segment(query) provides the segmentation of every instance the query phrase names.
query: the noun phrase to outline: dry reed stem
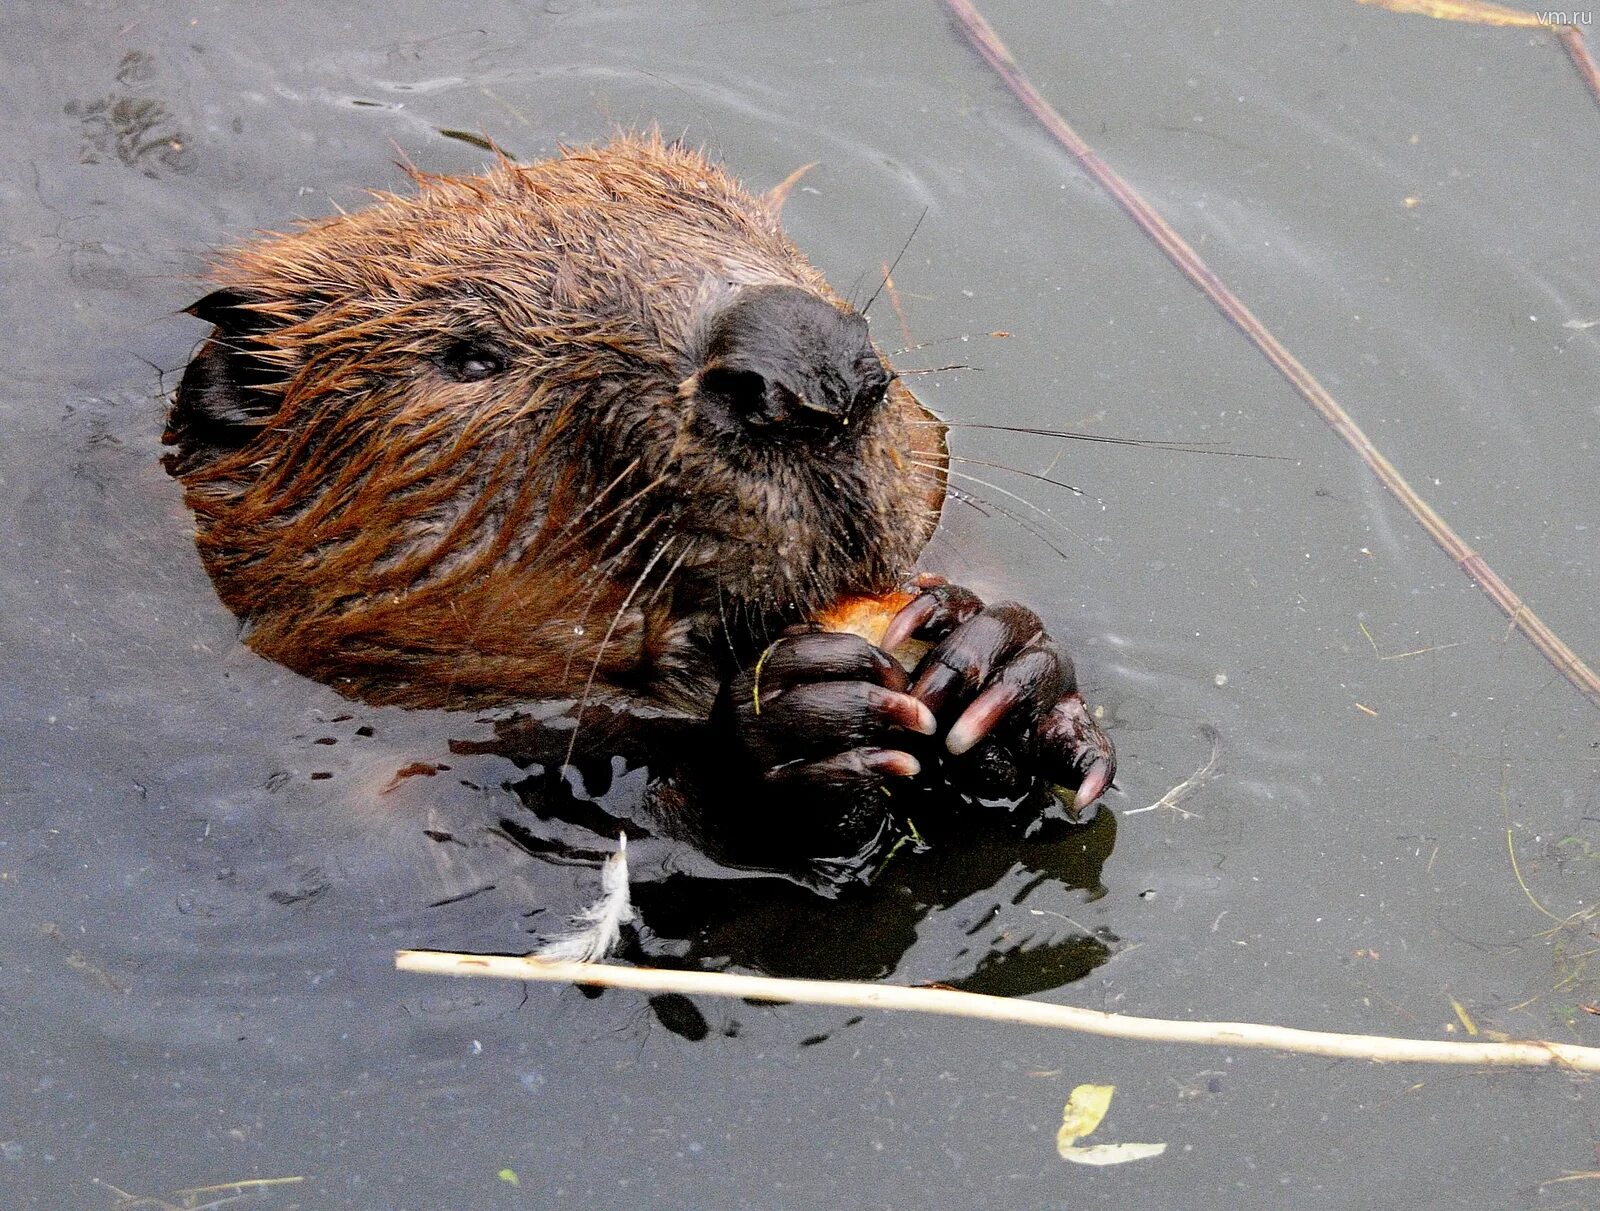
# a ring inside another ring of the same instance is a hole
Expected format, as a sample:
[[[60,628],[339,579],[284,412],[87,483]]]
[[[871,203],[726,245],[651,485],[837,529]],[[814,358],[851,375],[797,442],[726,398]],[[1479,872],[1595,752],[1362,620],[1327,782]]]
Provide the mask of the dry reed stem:
[[[1548,1042],[1471,1043],[1329,1033],[1251,1023],[1174,1021],[1109,1014],[1082,1008],[940,988],[752,976],[733,973],[645,968],[510,956],[406,950],[395,953],[398,971],[604,986],[653,993],[724,996],[756,1000],[919,1012],[1032,1026],[1043,1026],[1121,1039],[1262,1049],[1381,1062],[1461,1064],[1488,1067],[1556,1067],[1578,1072],[1600,1073],[1600,1048]]]
[[[1600,677],[1570,649],[1403,478],[1332,396],[1224,284],[1162,216],[1090,148],[1032,84],[989,24],[968,0],[945,0],[974,48],[1030,112],[1161,249],[1173,263],[1247,337],[1369,467],[1430,536],[1576,689],[1600,707]],[[1563,31],[1561,35],[1571,55],[1574,42]],[[1576,44],[1588,59],[1579,37]]]
[[[1557,35],[1581,79],[1597,103],[1600,104],[1600,71],[1586,44],[1582,30],[1576,26],[1566,25],[1558,28]]]

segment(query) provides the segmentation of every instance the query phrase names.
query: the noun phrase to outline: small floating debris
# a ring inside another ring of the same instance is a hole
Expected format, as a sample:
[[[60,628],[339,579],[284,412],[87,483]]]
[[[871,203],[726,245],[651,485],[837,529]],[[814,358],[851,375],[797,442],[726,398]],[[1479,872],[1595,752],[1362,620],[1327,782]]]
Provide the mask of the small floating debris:
[[[1163,1143],[1128,1143],[1079,1146],[1078,1141],[1096,1130],[1108,1109],[1115,1091],[1114,1085],[1080,1084],[1073,1089],[1064,1108],[1062,1123],[1057,1135],[1057,1151],[1062,1158],[1077,1164],[1103,1166],[1156,1157],[1164,1153],[1167,1145]]]
[[[621,941],[621,926],[633,920],[626,852],[626,833],[620,836],[617,851],[606,858],[601,868],[601,898],[571,919],[571,931],[554,938],[535,953],[535,958],[595,962],[604,960]]]

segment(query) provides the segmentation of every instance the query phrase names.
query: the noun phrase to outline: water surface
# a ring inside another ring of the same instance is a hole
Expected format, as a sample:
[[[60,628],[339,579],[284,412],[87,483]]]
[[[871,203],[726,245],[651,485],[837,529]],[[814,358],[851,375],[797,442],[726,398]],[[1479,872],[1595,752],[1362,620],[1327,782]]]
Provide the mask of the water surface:
[[[1600,884],[1600,728],[1595,715],[1391,502],[1336,439],[1011,101],[931,3],[476,4],[448,25],[430,4],[204,6],[14,3],[4,11],[1,394],[0,1011],[5,1023],[0,1172],[13,1207],[112,1207],[115,1187],[148,1197],[238,1179],[304,1176],[254,1196],[271,1207],[749,1206],[1579,1206],[1589,1187],[1538,1184],[1594,1165],[1600,1122],[1592,1084],[1552,1074],[1393,1069],[1260,1054],[1150,1047],[949,1021],[430,980],[389,969],[400,945],[518,950],[587,896],[594,870],[503,846],[482,892],[425,835],[514,819],[525,769],[457,744],[493,733],[473,717],[355,705],[250,653],[198,564],[178,489],[158,464],[164,398],[204,328],[184,316],[206,248],[404,186],[396,158],[442,173],[480,168],[479,133],[525,159],[651,121],[706,146],[757,189],[817,160],[786,209],[790,232],[842,290],[871,285],[926,212],[895,279],[919,365],[973,367],[921,376],[919,393],[947,418],[1064,427],[1288,456],[1280,463],[956,431],[957,453],[1071,481],[1082,499],[1021,478],[995,479],[1055,515],[1050,544],[998,513],[951,506],[929,564],[988,593],[1030,601],[1072,649],[1123,756],[1113,816],[1045,848],[997,841],[925,855],[859,901],[659,879],[639,892],[647,922],[702,963],[815,975],[961,983],[1125,1012],[1432,1037],[1463,1032],[1453,1001],[1482,1029],[1600,1044],[1594,903]],[[1593,238],[1600,118],[1549,35],[1438,23],[1337,2],[1286,10],[1213,0],[1172,9],[991,0],[985,10],[1040,86],[1342,400],[1393,461],[1578,652],[1600,658],[1596,576],[1600,254]],[[1052,1144],[1066,1092],[1088,1079],[1119,1086],[1105,1138],[1169,1141],[1164,1158],[1099,1172],[1064,1165]],[[1206,761],[1208,726],[1222,736],[1221,774],[1176,810],[1139,811]],[[891,349],[907,342],[881,302],[874,323]],[[451,768],[386,786],[418,760]]]

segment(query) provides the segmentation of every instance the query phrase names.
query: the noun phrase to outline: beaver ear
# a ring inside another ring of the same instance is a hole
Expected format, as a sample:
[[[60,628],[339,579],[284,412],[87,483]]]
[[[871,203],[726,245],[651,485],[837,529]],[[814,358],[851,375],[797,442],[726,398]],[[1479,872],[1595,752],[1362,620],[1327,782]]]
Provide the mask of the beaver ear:
[[[238,288],[226,287],[214,291],[183,309],[185,313],[205,321],[230,332],[236,332],[242,328],[254,331],[264,327],[260,313],[251,309],[260,301],[254,294]]]
[[[262,300],[242,289],[224,288],[211,293],[184,310],[214,325],[213,332],[185,369],[170,413],[165,442],[179,446],[178,460],[183,470],[220,453],[246,445],[277,411],[280,396],[269,387],[282,378],[282,369],[269,363],[258,338],[280,322],[258,309]]]

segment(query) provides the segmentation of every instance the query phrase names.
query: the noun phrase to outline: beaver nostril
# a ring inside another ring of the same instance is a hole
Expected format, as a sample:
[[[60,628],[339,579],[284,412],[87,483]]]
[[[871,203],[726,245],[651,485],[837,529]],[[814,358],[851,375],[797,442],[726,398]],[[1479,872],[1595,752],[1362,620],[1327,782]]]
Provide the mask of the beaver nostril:
[[[798,390],[784,382],[756,371],[719,366],[707,369],[700,378],[700,393],[727,418],[752,431],[775,429],[812,429],[824,424],[832,426],[842,418],[816,385]]]
[[[774,418],[766,416],[768,409],[768,383],[764,376],[756,371],[723,367],[713,367],[705,371],[701,377],[700,389],[702,394],[709,396],[742,420],[764,423]]]

